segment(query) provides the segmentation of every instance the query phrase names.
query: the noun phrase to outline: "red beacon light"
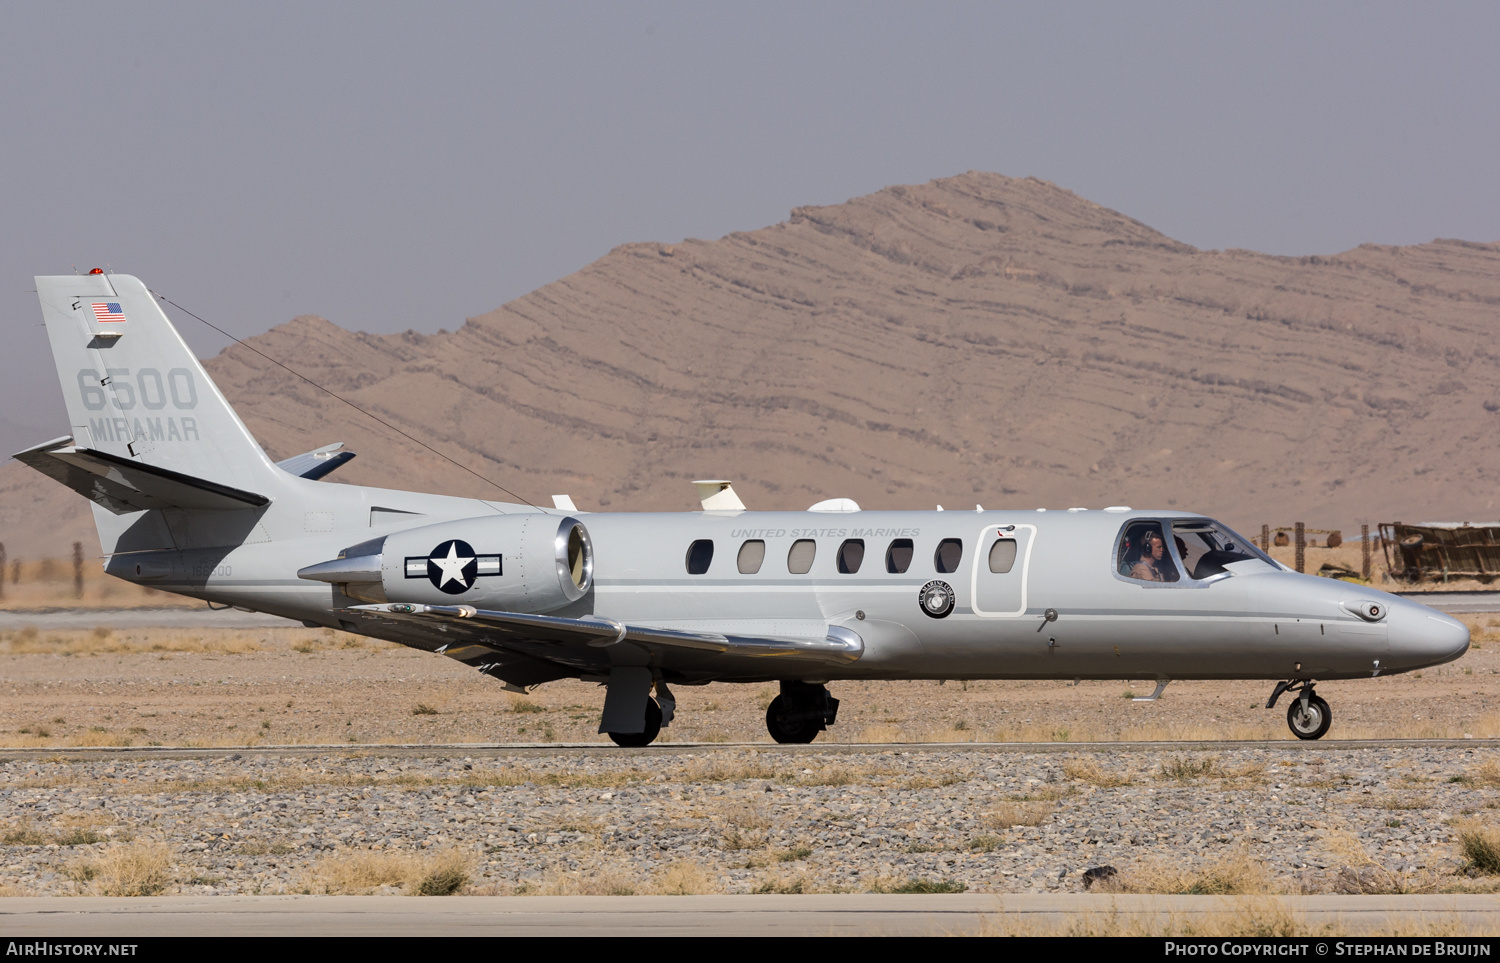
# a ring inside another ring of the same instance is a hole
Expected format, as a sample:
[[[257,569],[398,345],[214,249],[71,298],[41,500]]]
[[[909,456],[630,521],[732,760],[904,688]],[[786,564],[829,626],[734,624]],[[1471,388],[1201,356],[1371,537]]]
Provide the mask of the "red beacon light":
[[[88,273],[91,275],[101,275],[104,273],[103,269],[98,268],[94,268]]]

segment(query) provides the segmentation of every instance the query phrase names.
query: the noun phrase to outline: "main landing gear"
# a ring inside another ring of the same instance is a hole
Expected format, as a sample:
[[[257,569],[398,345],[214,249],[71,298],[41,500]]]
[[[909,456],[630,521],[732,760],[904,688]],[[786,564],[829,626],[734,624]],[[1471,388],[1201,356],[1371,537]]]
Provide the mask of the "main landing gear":
[[[812,742],[820,731],[835,723],[839,701],[831,696],[824,685],[792,681],[781,681],[781,694],[772,700],[767,710],[766,723],[769,734],[779,744],[807,744]]]
[[[645,708],[645,723],[643,731],[636,733],[608,732],[608,736],[616,745],[627,748],[638,748],[650,745],[658,736],[662,727],[663,715],[661,708],[655,699],[647,697]]]
[[[1288,691],[1300,693],[1289,706],[1287,714],[1288,725],[1294,735],[1303,740],[1315,740],[1321,738],[1329,729],[1331,722],[1331,711],[1327,702],[1314,693],[1315,682],[1290,680],[1278,683],[1265,707],[1272,708],[1283,693]]]
[[[650,745],[658,736],[662,728],[672,723],[676,706],[675,698],[663,680],[653,680],[652,669],[645,667],[615,666],[610,673],[599,731],[621,747],[638,748]]]

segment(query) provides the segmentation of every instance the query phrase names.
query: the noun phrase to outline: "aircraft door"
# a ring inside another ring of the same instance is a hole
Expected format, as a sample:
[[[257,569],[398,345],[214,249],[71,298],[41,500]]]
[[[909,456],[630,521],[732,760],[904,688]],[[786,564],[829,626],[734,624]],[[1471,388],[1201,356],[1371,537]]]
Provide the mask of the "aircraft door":
[[[974,613],[978,616],[992,618],[1016,618],[1025,614],[1027,606],[1029,563],[1037,531],[1035,524],[991,525],[980,530],[972,565],[971,592]]]

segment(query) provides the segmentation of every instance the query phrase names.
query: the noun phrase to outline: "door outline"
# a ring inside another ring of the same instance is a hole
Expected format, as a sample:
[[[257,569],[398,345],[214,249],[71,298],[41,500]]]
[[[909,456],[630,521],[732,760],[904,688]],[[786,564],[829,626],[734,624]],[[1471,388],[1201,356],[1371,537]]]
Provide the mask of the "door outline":
[[[979,531],[971,574],[970,595],[972,612],[977,616],[985,618],[1016,618],[1024,616],[1027,610],[1031,555],[1038,537],[1037,525],[1028,523],[1013,525],[995,524],[986,526]],[[978,603],[978,582],[981,565],[988,565],[987,539],[991,534],[998,533],[1003,528],[1013,532],[1026,531],[1030,532],[1024,557],[1019,560],[1022,566],[1021,579],[1020,607],[1013,611],[994,612],[981,610]]]

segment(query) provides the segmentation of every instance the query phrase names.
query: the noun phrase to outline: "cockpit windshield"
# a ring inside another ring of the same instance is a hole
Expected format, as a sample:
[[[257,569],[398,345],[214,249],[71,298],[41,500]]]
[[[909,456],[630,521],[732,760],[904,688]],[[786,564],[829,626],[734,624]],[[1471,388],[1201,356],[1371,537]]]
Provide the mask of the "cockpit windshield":
[[[1189,577],[1195,580],[1202,580],[1224,573],[1228,564],[1254,559],[1276,564],[1249,540],[1220,523],[1206,519],[1176,521],[1172,523],[1175,546]]]

